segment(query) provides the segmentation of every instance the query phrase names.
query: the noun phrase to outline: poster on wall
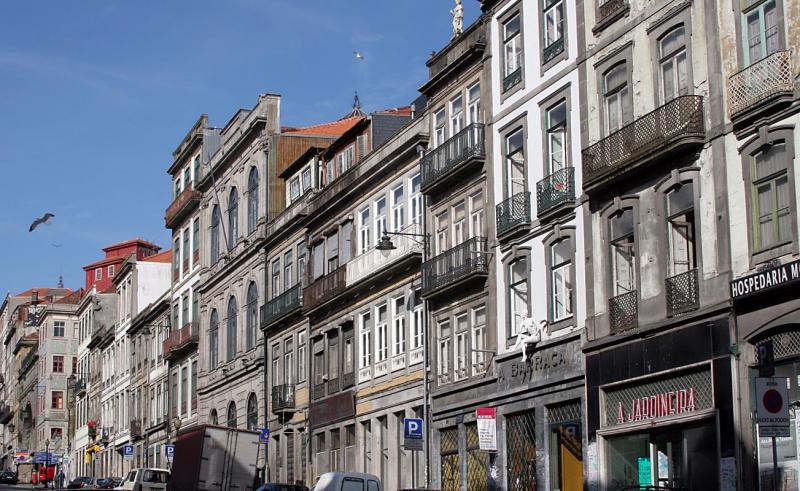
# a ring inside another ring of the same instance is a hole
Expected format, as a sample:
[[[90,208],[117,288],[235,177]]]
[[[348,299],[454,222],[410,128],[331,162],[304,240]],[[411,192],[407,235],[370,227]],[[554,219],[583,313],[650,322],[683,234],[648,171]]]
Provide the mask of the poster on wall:
[[[496,423],[496,408],[476,408],[476,414],[477,428],[479,440],[479,448],[484,451],[497,452]]]
[[[737,482],[736,479],[736,462],[735,457],[725,457],[720,459],[720,491],[736,491]]]

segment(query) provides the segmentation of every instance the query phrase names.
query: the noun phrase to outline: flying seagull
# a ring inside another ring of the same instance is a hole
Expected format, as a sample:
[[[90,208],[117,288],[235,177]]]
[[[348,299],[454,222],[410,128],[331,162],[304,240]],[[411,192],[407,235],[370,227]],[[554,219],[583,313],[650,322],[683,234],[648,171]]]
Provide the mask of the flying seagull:
[[[44,214],[41,218],[38,218],[31,223],[29,230],[30,233],[35,229],[41,224],[45,224],[49,225],[52,221],[55,215],[49,212]]]
[[[353,53],[358,60],[365,60],[363,54],[358,51],[353,51]]]

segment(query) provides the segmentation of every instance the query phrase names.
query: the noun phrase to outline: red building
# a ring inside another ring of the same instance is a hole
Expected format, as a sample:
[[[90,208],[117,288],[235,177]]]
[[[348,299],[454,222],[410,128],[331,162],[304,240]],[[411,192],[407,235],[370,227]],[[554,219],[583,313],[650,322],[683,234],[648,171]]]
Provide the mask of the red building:
[[[137,260],[140,260],[158,253],[161,247],[141,239],[137,238],[114,244],[101,249],[105,252],[105,258],[92,263],[83,267],[85,274],[85,290],[90,290],[92,286],[96,286],[98,291],[103,291],[112,285],[112,280],[122,263],[131,255],[135,255]]]

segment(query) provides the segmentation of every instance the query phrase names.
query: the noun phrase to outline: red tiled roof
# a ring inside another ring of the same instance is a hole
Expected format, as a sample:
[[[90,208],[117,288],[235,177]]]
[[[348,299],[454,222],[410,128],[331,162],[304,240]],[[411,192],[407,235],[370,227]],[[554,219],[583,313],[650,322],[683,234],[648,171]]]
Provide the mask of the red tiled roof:
[[[402,106],[404,107],[392,108],[380,111],[376,111],[376,114],[404,115],[409,116],[413,113],[410,106]]]
[[[132,239],[110,245],[101,249],[105,252],[108,252],[109,250],[118,249],[130,245],[137,244],[158,250],[162,249],[160,247],[154,244],[143,239],[137,237],[137,238]]]
[[[96,268],[96,267],[105,266],[106,264],[119,263],[123,262],[127,258],[124,256],[112,256],[112,257],[101,259],[89,264],[82,267],[85,271]]]
[[[79,304],[82,297],[83,297],[84,291],[82,287],[80,289],[70,294],[55,301],[54,303],[67,304]]]
[[[141,260],[143,262],[172,263],[172,250],[166,250],[166,251],[147,257]]]
[[[332,122],[309,126],[305,127],[295,128],[288,127],[282,128],[282,134],[290,134],[314,136],[331,136],[336,137],[343,134],[363,119],[360,115]]]
[[[104,289],[98,292],[101,293],[116,293],[116,288],[115,284],[110,284]]]
[[[38,296],[40,300],[43,300],[49,295],[53,292],[53,294],[59,294],[68,295],[74,292],[70,289],[66,288],[54,288],[39,287],[35,288],[32,288],[16,295],[16,296],[21,297],[30,297],[34,292],[38,292]]]

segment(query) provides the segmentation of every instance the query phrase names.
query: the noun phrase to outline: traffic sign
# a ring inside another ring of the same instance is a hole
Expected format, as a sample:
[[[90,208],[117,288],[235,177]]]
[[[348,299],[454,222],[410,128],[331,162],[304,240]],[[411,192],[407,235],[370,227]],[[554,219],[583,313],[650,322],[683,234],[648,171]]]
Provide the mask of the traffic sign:
[[[260,428],[259,431],[259,443],[264,444],[268,444],[270,432],[268,428]]]
[[[173,444],[167,444],[164,446],[165,456],[168,458],[174,458],[176,450],[175,445]]]
[[[768,339],[758,344],[756,348],[758,355],[758,363],[759,377],[773,377],[775,369],[774,364],[774,347],[772,339]]]
[[[790,437],[789,403],[787,384],[787,378],[756,378],[756,421],[758,425],[759,435],[763,437]]]
[[[423,450],[423,420],[419,418],[404,418],[404,448],[407,450]]]
[[[123,458],[126,460],[133,460],[134,456],[134,446],[130,444],[127,444],[123,446]]]

